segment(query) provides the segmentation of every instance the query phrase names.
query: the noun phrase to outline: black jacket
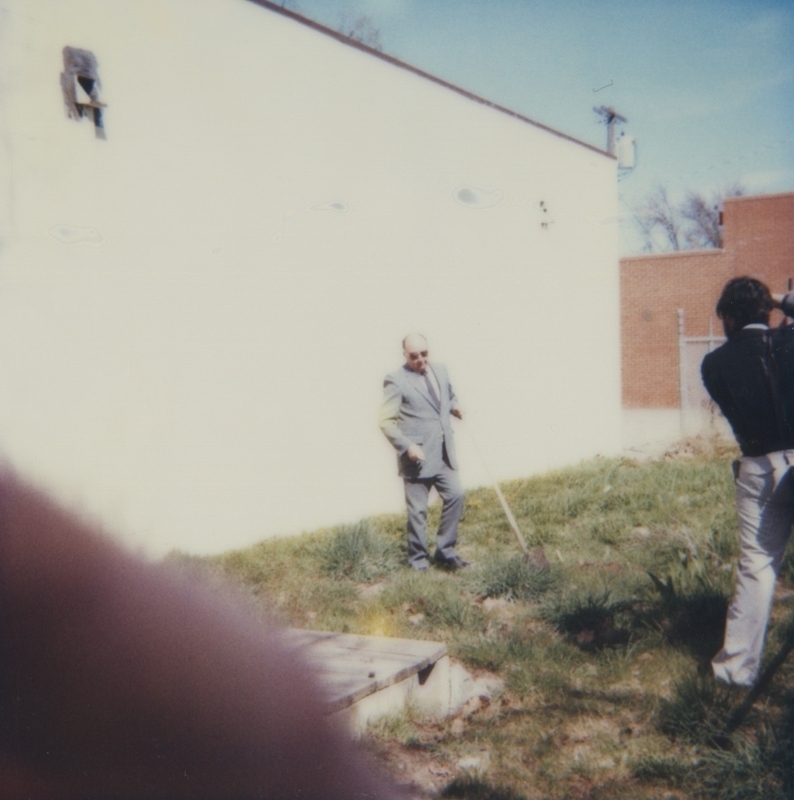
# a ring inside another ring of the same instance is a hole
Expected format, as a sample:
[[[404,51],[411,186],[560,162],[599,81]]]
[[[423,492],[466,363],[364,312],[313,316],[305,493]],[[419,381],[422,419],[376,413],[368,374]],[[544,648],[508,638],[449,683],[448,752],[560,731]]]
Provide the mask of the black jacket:
[[[745,328],[729,338],[727,342],[704,358],[701,368],[703,381],[710,395],[730,423],[744,456],[760,456],[770,452],[794,448],[794,324],[781,328],[766,330]],[[787,295],[783,307],[784,313],[794,317],[794,295]]]

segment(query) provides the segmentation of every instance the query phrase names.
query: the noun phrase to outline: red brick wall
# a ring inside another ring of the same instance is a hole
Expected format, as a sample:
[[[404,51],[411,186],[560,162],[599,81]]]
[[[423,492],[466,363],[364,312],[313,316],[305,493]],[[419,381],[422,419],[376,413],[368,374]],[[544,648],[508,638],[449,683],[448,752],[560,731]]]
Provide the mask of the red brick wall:
[[[711,322],[713,333],[721,334],[721,325],[713,310],[725,281],[739,275],[749,275],[765,281],[773,291],[781,292],[787,290],[789,277],[794,279],[794,193],[777,195],[734,198],[725,201],[722,250],[689,251],[623,258],[620,263],[622,361],[622,395],[624,408],[677,408],[679,404],[678,308],[684,310],[684,332],[686,336],[706,336]]]
[[[794,278],[794,193],[775,195],[735,198],[725,201],[723,233],[725,250],[733,260],[733,275],[749,274],[762,280],[775,292],[784,292],[788,287],[788,278]]]

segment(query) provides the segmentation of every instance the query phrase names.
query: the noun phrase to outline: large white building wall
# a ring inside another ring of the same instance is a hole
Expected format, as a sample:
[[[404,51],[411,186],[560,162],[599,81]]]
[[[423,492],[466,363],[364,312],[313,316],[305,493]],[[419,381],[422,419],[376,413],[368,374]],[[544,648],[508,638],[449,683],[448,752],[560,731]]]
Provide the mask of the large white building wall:
[[[401,508],[401,489],[391,448],[375,426],[383,375],[401,364],[401,336],[417,328],[428,336],[432,356],[447,363],[468,420],[497,478],[517,477],[621,448],[617,229],[598,222],[616,211],[615,162],[601,153],[500,112],[272,11],[242,0],[35,0],[5,0],[0,11],[0,64],[2,84],[0,235],[0,448],[18,469],[156,555],[173,547],[211,553],[272,536]],[[91,122],[66,119],[59,79],[64,45],[91,50],[98,59],[108,140],[95,139]],[[470,486],[487,482],[465,430],[458,429],[463,481]]]

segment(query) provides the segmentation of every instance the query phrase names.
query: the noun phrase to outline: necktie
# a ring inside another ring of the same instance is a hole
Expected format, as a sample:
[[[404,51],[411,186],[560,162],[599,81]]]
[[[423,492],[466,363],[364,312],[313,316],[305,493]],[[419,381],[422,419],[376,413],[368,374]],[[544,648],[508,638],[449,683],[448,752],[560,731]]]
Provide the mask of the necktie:
[[[440,401],[426,370],[423,374],[428,391],[433,402],[437,409],[440,410]]]

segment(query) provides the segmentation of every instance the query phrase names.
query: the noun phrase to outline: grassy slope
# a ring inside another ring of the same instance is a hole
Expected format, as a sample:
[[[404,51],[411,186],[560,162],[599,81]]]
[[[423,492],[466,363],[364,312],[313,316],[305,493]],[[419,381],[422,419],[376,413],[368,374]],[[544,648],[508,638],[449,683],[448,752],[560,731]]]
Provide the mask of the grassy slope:
[[[728,711],[742,699],[742,693],[726,691],[696,672],[718,647],[737,554],[736,524],[729,463],[734,451],[702,443],[692,452],[642,465],[628,460],[600,460],[501,487],[531,545],[543,544],[552,569],[541,573],[525,564],[492,489],[470,491],[461,527],[460,552],[475,565],[463,573],[414,573],[403,566],[403,516],[383,516],[349,526],[261,544],[204,562],[205,567],[244,584],[253,595],[293,626],[446,641],[452,655],[474,673],[498,676],[505,688],[492,701],[442,724],[404,717],[384,721],[371,730],[372,745],[394,772],[418,780],[427,794],[444,790],[445,796],[479,798],[784,798],[794,793],[794,663],[784,665],[771,688],[725,749],[713,741]],[[766,656],[773,656],[794,603],[787,589],[794,573],[789,557],[774,610]],[[437,519],[438,507],[431,508],[431,526]]]

